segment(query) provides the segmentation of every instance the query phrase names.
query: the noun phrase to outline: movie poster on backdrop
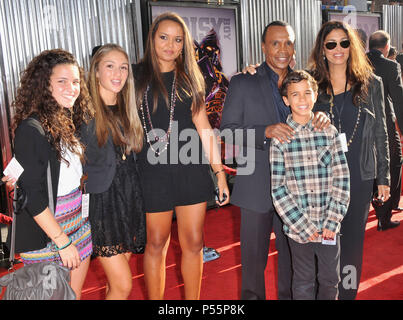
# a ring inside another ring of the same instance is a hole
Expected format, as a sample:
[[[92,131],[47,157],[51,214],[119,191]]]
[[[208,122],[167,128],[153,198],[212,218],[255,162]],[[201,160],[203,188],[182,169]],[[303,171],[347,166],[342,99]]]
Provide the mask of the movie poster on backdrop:
[[[339,21],[347,23],[354,29],[364,31],[368,39],[372,33],[380,29],[381,27],[380,22],[382,17],[378,14],[360,13],[353,11],[354,12],[345,13],[333,12],[329,12],[329,21],[333,20],[334,21]],[[368,40],[367,45],[366,49],[368,50]]]
[[[217,35],[217,39],[220,47],[222,68],[222,71],[228,79],[238,71],[238,57],[236,15],[236,10],[233,8],[228,8],[222,7],[218,8],[198,7],[193,6],[191,7],[154,5],[151,2],[151,14],[153,19],[158,15],[167,12],[174,12],[178,14],[183,18],[189,29],[194,39],[199,43],[201,43],[208,33],[214,30]]]

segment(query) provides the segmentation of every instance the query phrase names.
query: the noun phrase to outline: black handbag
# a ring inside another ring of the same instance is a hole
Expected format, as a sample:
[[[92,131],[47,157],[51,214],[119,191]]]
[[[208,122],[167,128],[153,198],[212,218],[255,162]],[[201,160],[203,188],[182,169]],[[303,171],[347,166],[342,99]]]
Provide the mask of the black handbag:
[[[0,287],[7,287],[2,300],[75,300],[77,296],[69,284],[70,280],[70,271],[68,268],[61,266],[57,263],[50,262],[46,262],[29,264],[11,273],[13,269],[15,252],[15,229],[18,210],[22,210],[23,205],[17,206],[21,199],[18,199],[17,188],[14,188],[14,205],[13,220],[11,230],[11,236],[10,261],[11,266],[8,274],[0,278]],[[50,164],[48,163],[47,173],[49,204],[49,208],[54,215],[54,206]],[[42,127],[36,119],[31,118],[32,123],[38,128],[42,135],[45,135]]]

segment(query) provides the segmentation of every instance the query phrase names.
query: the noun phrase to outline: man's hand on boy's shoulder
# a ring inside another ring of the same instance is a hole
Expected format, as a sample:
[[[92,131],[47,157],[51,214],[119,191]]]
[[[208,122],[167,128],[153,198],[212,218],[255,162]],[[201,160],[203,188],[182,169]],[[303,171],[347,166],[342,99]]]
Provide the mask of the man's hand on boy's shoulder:
[[[331,122],[328,116],[323,112],[319,111],[314,113],[314,119],[312,120],[312,124],[314,128],[315,131],[320,131],[327,128],[331,123]]]
[[[261,65],[259,64],[253,64],[255,65],[251,64],[253,65],[249,65],[243,68],[242,73],[244,74],[248,73],[252,75],[254,75],[256,73],[256,69]]]
[[[287,143],[291,142],[292,139],[294,139],[294,130],[288,125],[284,123],[278,123],[276,124],[267,126],[265,130],[265,134],[266,138],[270,139],[274,138],[278,140],[281,143]]]

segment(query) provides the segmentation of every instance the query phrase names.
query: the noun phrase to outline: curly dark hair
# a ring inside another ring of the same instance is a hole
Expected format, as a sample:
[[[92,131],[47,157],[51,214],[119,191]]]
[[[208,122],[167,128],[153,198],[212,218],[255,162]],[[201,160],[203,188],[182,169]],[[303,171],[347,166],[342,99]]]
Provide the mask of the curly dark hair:
[[[12,103],[15,113],[13,124],[12,126],[13,132],[22,121],[33,114],[37,114],[49,141],[56,151],[58,159],[62,160],[61,151],[62,146],[66,147],[71,151],[81,156],[80,147],[84,150],[83,146],[77,138],[75,134],[83,122],[87,122],[93,117],[94,113],[91,99],[87,88],[83,69],[80,68],[74,56],[70,53],[61,49],[45,50],[34,58],[23,72],[15,100]],[[75,66],[79,69],[80,77],[80,93],[71,110],[67,108],[61,107],[53,97],[50,88],[50,79],[54,67],[61,64],[70,64]]]

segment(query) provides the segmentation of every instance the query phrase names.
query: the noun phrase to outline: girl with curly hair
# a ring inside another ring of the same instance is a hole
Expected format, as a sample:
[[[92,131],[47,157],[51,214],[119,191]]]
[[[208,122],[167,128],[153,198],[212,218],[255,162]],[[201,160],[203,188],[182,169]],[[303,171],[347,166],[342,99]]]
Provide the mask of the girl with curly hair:
[[[90,216],[94,253],[104,270],[107,278],[107,286],[106,299],[127,299],[131,291],[132,285],[132,274],[128,263],[132,253],[140,253],[144,250],[145,242],[145,216],[135,153],[141,150],[143,142],[143,131],[135,104],[134,82],[128,55],[121,46],[114,44],[107,44],[100,47],[93,56],[88,77],[88,85],[95,109],[95,118],[82,128],[82,140],[86,147],[86,162],[84,166],[84,172],[89,175],[85,190],[90,194]]]
[[[76,135],[78,128],[92,117],[93,112],[90,98],[85,82],[84,73],[71,53],[58,49],[44,51],[33,59],[23,73],[16,97],[12,104],[15,110],[13,127],[15,156],[24,169],[18,181],[18,186],[26,195],[26,205],[19,214],[16,226],[16,252],[19,253],[24,264],[52,261],[71,268],[71,285],[78,300],[81,296],[81,291],[89,265],[92,247],[90,224],[87,218],[82,217],[80,181],[82,174],[83,146]],[[48,163],[50,163],[55,210],[54,214],[49,207],[47,176]],[[46,135],[42,134],[32,119],[39,121]]]

